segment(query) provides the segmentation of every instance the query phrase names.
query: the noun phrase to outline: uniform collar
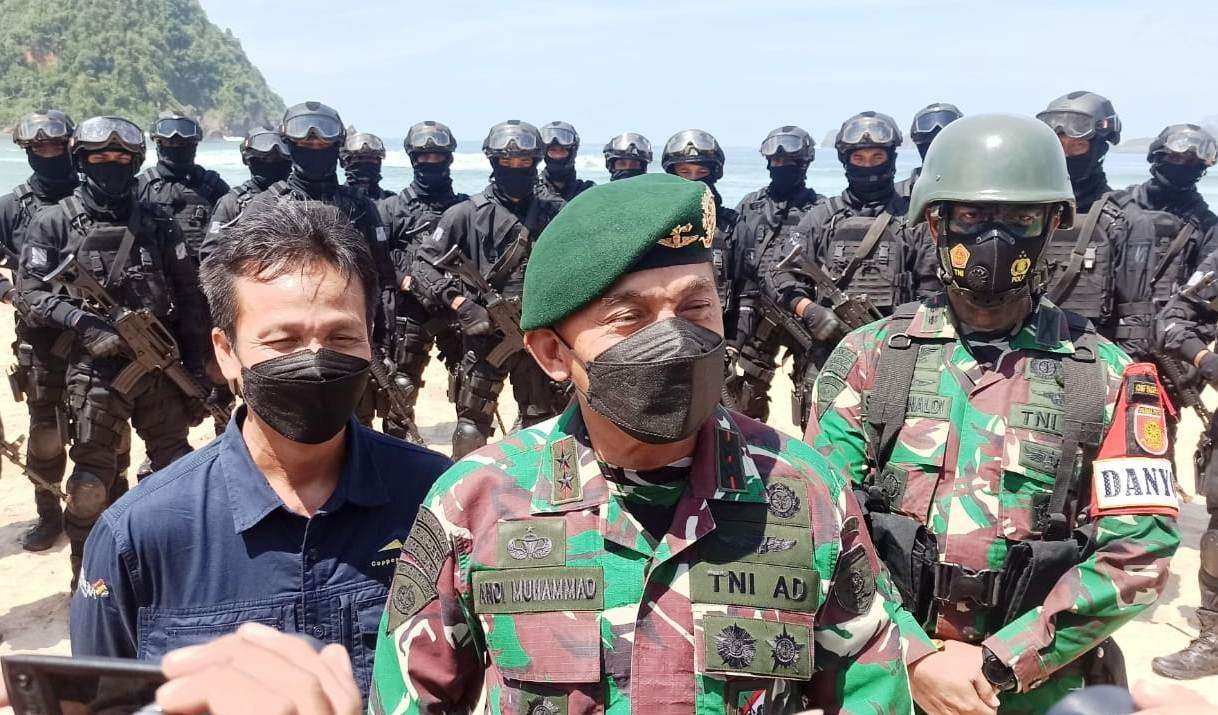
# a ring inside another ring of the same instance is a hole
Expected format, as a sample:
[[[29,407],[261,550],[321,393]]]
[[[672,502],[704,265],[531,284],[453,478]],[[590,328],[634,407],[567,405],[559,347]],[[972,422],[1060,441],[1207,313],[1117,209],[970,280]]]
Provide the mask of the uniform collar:
[[[220,439],[220,462],[229,498],[229,504],[236,532],[241,533],[255,526],[272,512],[284,505],[254,462],[244,442],[241,431],[247,408],[243,405],[235,411]],[[346,454],[339,480],[334,492],[319,513],[334,513],[349,502],[360,507],[375,507],[389,503],[389,495],[381,476],[381,469],[388,469],[391,465],[378,463],[368,442],[367,430],[352,417],[347,423]]]
[[[541,457],[532,499],[532,514],[544,514],[580,510],[607,503],[610,493],[594,451],[588,442],[579,405],[574,402],[554,423],[541,448]],[[689,496],[697,499],[765,503],[765,489],[758,468],[749,454],[742,433],[726,410],[719,407],[700,429],[691,466]]]
[[[1062,310],[1043,296],[1034,310],[1010,341],[1010,347],[1017,350],[1024,349],[1059,354],[1073,354],[1075,350],[1071,337],[1069,322]],[[958,332],[950,314],[946,293],[941,292],[922,301],[906,332],[912,338],[943,340],[954,340],[958,338]]]

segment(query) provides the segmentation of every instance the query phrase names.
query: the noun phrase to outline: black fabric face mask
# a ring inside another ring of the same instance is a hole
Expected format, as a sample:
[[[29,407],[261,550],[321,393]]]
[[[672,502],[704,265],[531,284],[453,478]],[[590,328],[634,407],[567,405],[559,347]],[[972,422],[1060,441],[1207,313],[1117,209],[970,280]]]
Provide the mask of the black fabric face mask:
[[[492,177],[497,187],[509,198],[519,201],[527,200],[533,196],[538,174],[536,168],[513,168],[496,166],[492,173]]]
[[[695,434],[712,414],[721,397],[724,374],[725,340],[713,331],[681,318],[671,318],[649,325],[601,353],[583,366],[589,381],[586,399],[590,407],[635,439],[650,444],[676,443]]]
[[[292,441],[307,444],[318,444],[333,438],[346,424],[363,395],[369,372],[369,362],[365,359],[326,349],[315,352],[304,350],[261,362],[242,370],[241,392],[245,401],[257,416],[277,432]]]
[[[94,194],[96,198],[106,203],[116,203],[127,199],[130,195],[136,170],[134,164],[123,164],[115,162],[107,162],[90,164],[86,161],[83,165],[82,170],[90,189]]]
[[[722,207],[722,198],[716,186],[716,181],[713,174],[709,174],[696,180],[705,184],[711,191],[717,209]]]
[[[291,145],[292,162],[297,168],[301,176],[307,180],[320,181],[331,179],[335,176],[339,152],[338,144],[334,144],[324,149],[314,149],[296,145]]]
[[[264,189],[279,181],[286,180],[291,172],[291,162],[286,160],[280,161],[269,161],[257,159],[249,159],[248,166],[251,176]]]
[[[1166,185],[1177,190],[1186,191],[1194,188],[1201,177],[1206,171],[1206,167],[1202,163],[1176,164],[1165,162],[1160,162],[1152,165],[1151,172],[1154,177]]]
[[[770,193],[778,198],[789,197],[804,186],[806,178],[806,168],[796,165],[785,165],[769,167],[770,183]]]
[[[380,162],[360,162],[347,165],[344,170],[346,178],[348,184],[352,184],[374,186],[378,185],[382,177]]]
[[[419,163],[414,166],[414,180],[421,192],[427,195],[444,195],[452,193],[452,182],[449,163]]]
[[[553,160],[546,156],[545,161],[547,176],[562,181],[569,180],[575,173],[575,157],[569,155],[566,159],[560,160]]]
[[[194,164],[197,153],[197,145],[193,144],[186,145],[158,146],[158,156],[160,160],[168,164],[177,166],[186,167]]]
[[[1035,239],[1014,237],[1000,229],[993,229],[977,236],[947,235],[940,239],[939,258],[944,281],[948,286],[964,291],[980,307],[993,307],[1006,304],[1023,295],[1028,289],[1046,240],[1044,236]]]
[[[631,178],[645,174],[647,169],[643,168],[631,168],[629,169],[624,169],[611,172],[611,180],[614,181]]]
[[[890,156],[889,160],[882,164],[872,167],[860,167],[846,162],[845,173],[850,191],[861,199],[866,200],[876,199],[892,193],[895,174],[895,158]]]
[[[66,149],[61,155],[53,157],[42,157],[32,152],[28,153],[29,164],[35,173],[48,181],[58,183],[74,181],[76,177],[76,169]]]

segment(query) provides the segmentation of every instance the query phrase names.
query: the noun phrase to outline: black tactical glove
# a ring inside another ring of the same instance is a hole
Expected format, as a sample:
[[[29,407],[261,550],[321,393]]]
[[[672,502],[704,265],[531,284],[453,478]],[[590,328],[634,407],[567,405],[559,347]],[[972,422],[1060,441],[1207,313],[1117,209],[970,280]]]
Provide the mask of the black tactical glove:
[[[72,328],[78,335],[83,346],[91,356],[97,358],[114,357],[122,354],[124,344],[118,333],[105,321],[87,313],[80,312],[72,322]]]
[[[456,310],[462,332],[466,335],[472,336],[492,333],[492,327],[489,315],[482,306],[469,299],[464,299]]]
[[[1198,366],[1199,371],[1203,379],[1212,386],[1218,386],[1218,354],[1211,352],[1207,352],[1201,360]]]
[[[1155,321],[1160,345],[1170,351],[1179,351],[1184,345],[1191,333],[1197,326],[1197,322],[1178,317],[1165,317]]]
[[[821,341],[827,341],[838,338],[845,334],[844,327],[832,310],[817,304],[810,304],[805,310],[801,319],[814,338]]]

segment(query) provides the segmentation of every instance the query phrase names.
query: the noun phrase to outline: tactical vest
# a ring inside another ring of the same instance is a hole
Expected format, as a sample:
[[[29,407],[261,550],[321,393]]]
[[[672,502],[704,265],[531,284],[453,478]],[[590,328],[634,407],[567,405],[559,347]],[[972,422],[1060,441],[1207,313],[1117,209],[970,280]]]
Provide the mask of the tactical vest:
[[[517,298],[522,295],[524,274],[533,243],[552,218],[547,209],[551,205],[538,197],[534,198],[523,220],[518,219],[512,212],[488,198],[483,191],[469,198],[475,209],[475,227],[479,222],[476,215],[488,210],[494,210],[494,221],[491,227],[493,243],[497,252],[494,264],[483,274],[488,283],[506,297]],[[478,230],[470,230],[466,236],[467,245],[463,247],[467,256],[479,256],[479,248],[472,243],[483,239],[477,235]]]
[[[413,265],[418,246],[431,235],[440,217],[446,209],[468,198],[465,194],[452,193],[452,201],[438,208],[422,200],[412,186],[407,186],[392,203],[381,205],[395,207],[394,214],[385,216],[387,224],[392,222],[393,244],[390,248],[391,252],[402,257],[401,265],[408,266]],[[399,224],[406,224],[406,236],[399,236],[395,233]]]
[[[71,233],[65,253],[74,251],[82,268],[88,271],[111,295],[115,300],[132,309],[146,308],[163,321],[172,322],[174,315],[173,294],[163,268],[168,263],[162,253],[165,247],[160,239],[161,229],[157,224],[157,219],[135,201],[126,224],[99,222],[89,215],[77,197],[73,195],[63,200],[60,205],[68,219]],[[179,243],[179,249],[185,252],[185,247]]]
[[[772,271],[785,255],[787,248],[784,237],[790,234],[815,203],[800,206],[789,203],[779,211],[772,200],[759,198],[742,206],[736,230],[736,239],[739,243],[740,265],[735,273],[738,277],[756,280],[759,276]]]
[[[912,279],[906,268],[907,263],[906,248],[898,232],[899,221],[886,212],[874,217],[852,215],[847,205],[837,196],[829,199],[830,216],[823,241],[825,266],[836,279],[840,288],[848,293],[867,297],[885,315],[890,314],[894,308],[912,297]]]
[[[237,209],[236,215],[243,213],[248,206],[261,192],[253,182],[245,182],[232,191],[236,201]]]
[[[1148,246],[1144,245],[1147,237],[1129,236],[1130,247],[1125,250],[1134,261],[1148,268],[1150,283],[1150,295],[1139,297],[1151,299],[1156,305],[1163,306],[1174,293],[1176,287],[1184,283],[1192,269],[1189,265],[1189,257],[1193,255],[1193,248],[1205,233],[1195,220],[1181,217],[1170,212],[1137,207],[1129,194],[1113,200],[1123,211],[1131,207],[1147,218],[1153,227],[1153,238]]]
[[[204,195],[205,190],[209,195],[216,192],[216,175],[210,171],[203,171],[200,184],[197,189],[177,181],[172,181],[163,176],[158,167],[153,166],[145,171],[147,200],[164,207],[165,211],[172,216],[179,228],[187,245],[196,258],[204,237],[208,231],[213,205]]]
[[[15,273],[18,257],[21,255],[24,231],[40,207],[40,202],[32,188],[28,183],[24,182],[14,188],[11,192],[16,200],[19,211],[12,227],[11,239],[14,245],[0,247],[7,256],[0,256],[10,261]]]
[[[1107,213],[1110,226],[1113,209],[1107,206],[1110,196],[1106,193],[1094,203],[1086,215],[1076,217],[1072,228],[1056,230],[1043,250],[1039,269],[1051,299],[1058,307],[1074,312],[1099,324],[1106,323],[1113,310],[1114,281],[1113,246],[1107,234],[1107,226],[1101,227],[1102,214]]]

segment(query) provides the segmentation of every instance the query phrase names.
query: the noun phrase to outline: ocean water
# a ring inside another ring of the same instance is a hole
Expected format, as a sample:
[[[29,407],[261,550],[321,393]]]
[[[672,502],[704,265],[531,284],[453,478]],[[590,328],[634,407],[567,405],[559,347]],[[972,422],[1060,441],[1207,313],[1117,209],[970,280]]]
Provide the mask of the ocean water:
[[[724,176],[717,186],[726,203],[733,207],[746,194],[769,183],[765,163],[756,149],[728,148]],[[232,186],[248,179],[248,173],[240,159],[238,141],[208,141],[199,146],[198,163],[216,171]],[[459,192],[472,193],[481,190],[487,184],[489,168],[486,158],[479,152],[460,152],[455,157],[453,167],[454,186]],[[808,183],[820,193],[838,194],[846,186],[843,171],[834,150],[818,148],[817,157],[809,169]],[[1111,186],[1119,188],[1144,181],[1148,176],[1148,167],[1143,153],[1113,153],[1106,156],[1105,165]],[[26,179],[30,172],[25,153],[18,147],[0,138],[0,194]],[[396,191],[408,184],[412,176],[409,161],[404,150],[389,151],[384,165],[382,187]],[[601,183],[609,180],[597,142],[590,141],[577,160],[578,176]],[[898,153],[898,179],[905,177],[920,162],[916,150],[911,146]],[[1213,172],[1201,179],[1200,190],[1212,207],[1218,207],[1218,172]],[[155,163],[155,149],[151,147],[146,166]],[[386,140],[387,146],[401,146],[400,140]],[[651,166],[652,171],[661,171],[658,158]]]

